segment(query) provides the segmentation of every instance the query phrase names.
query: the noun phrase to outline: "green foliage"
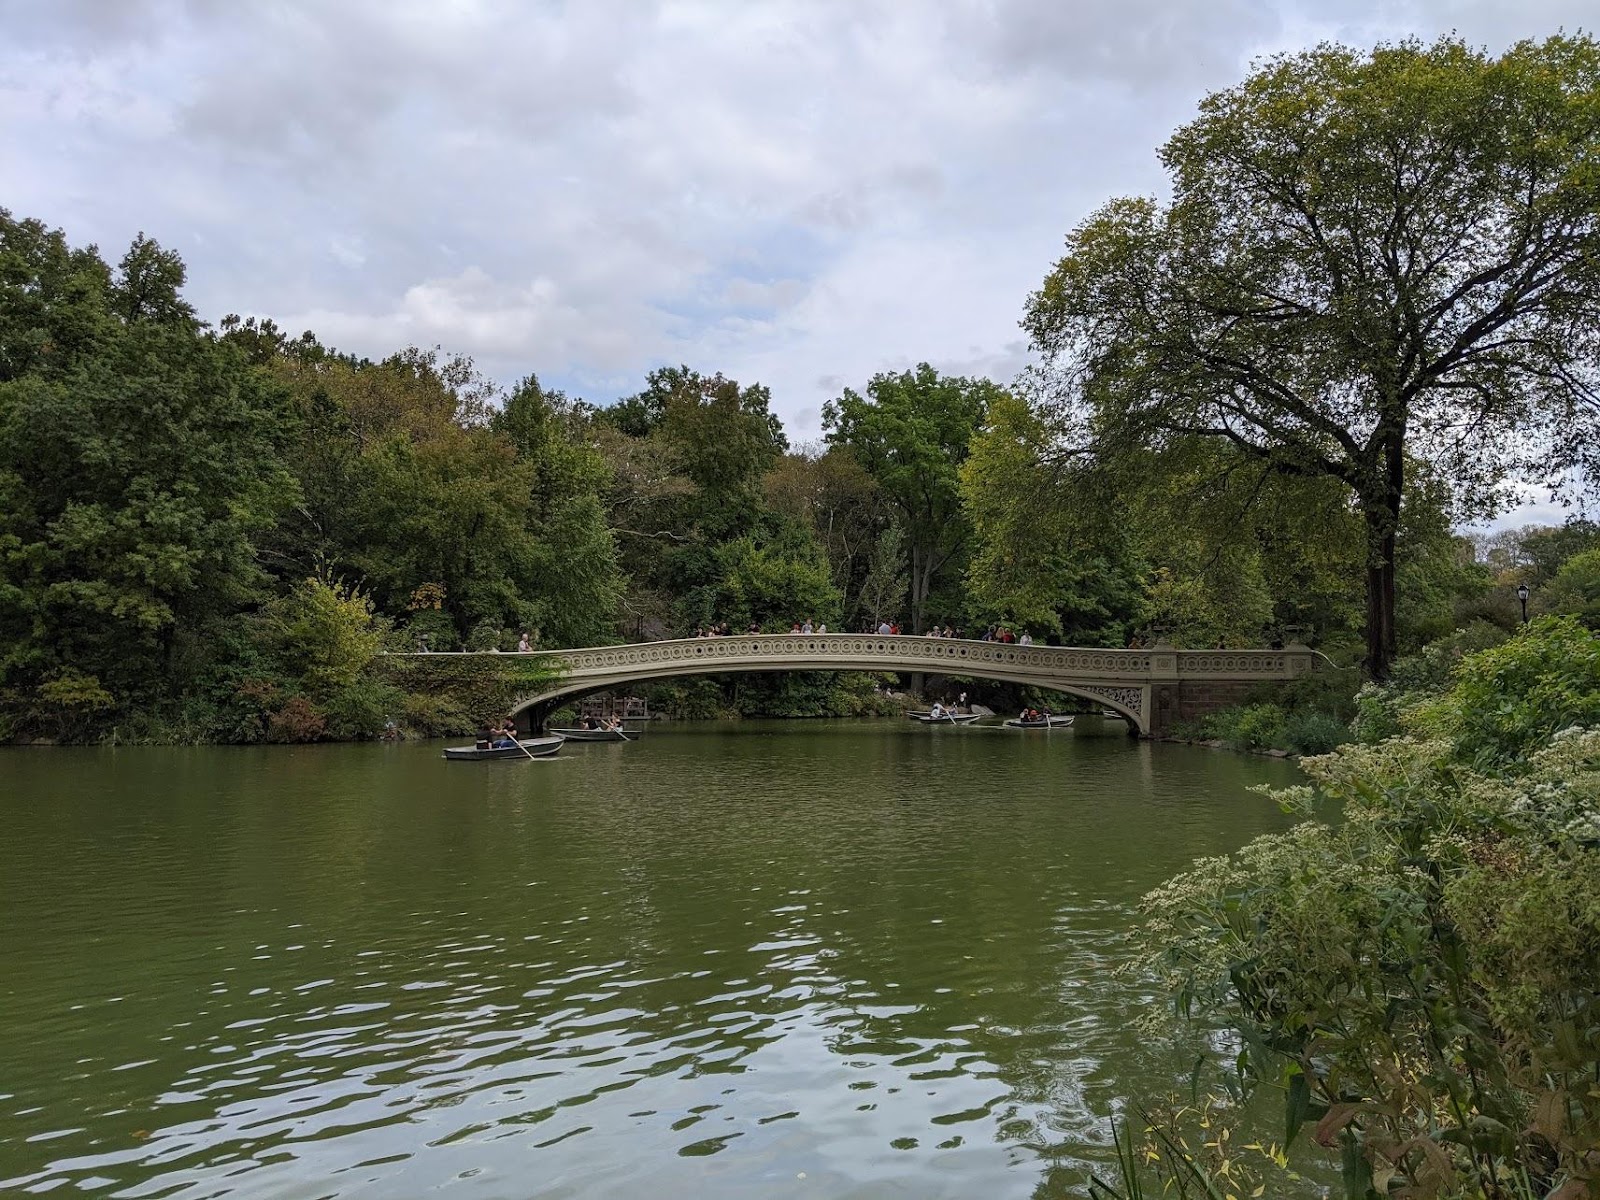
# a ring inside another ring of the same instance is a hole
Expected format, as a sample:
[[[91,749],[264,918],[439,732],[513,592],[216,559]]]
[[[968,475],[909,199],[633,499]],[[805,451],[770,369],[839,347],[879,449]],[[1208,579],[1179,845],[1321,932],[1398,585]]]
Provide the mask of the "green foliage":
[[[282,390],[251,368],[234,349],[203,336],[174,292],[182,277],[173,257],[141,238],[115,280],[92,251],[68,251],[61,236],[0,212],[0,688],[15,699],[24,725],[33,710],[49,725],[52,702],[42,688],[65,673],[92,678],[112,702],[96,712],[107,722],[176,697],[186,682],[175,670],[183,633],[218,613],[236,612],[261,598],[267,581],[257,566],[254,541],[296,497],[279,451],[287,416]]]
[[[441,732],[470,733],[487,721],[503,718],[515,703],[549,687],[560,679],[561,669],[541,658],[484,653],[464,655],[387,655],[378,659],[374,669],[377,678],[407,696],[402,712],[417,719],[416,731],[424,734]]]
[[[1540,608],[1544,611],[1571,615],[1592,630],[1600,632],[1600,547],[1575,553],[1564,561],[1556,572],[1541,599]]]
[[[1357,694],[1352,731],[1357,741],[1374,743],[1400,734],[1408,723],[1410,711],[1431,701],[1449,686],[1460,663],[1466,655],[1497,646],[1506,640],[1507,634],[1496,625],[1477,621],[1398,660],[1390,679],[1382,684],[1365,684]]]
[[[1457,669],[1452,687],[1440,698],[1416,709],[1414,724],[1419,731],[1451,739],[1457,754],[1468,761],[1500,768],[1512,768],[1557,732],[1570,727],[1600,725],[1600,639],[1571,618],[1541,618],[1502,645],[1464,658]]]
[[[960,470],[961,495],[974,527],[974,547],[966,575],[970,614],[981,624],[998,623],[1042,635],[1059,634],[1071,644],[1124,646],[1141,609],[1143,568],[1133,555],[1126,524],[1111,528],[1082,511],[1085,499],[1072,494],[1064,471],[1052,463],[1053,437],[1042,415],[1017,397],[1002,393],[990,402],[982,431],[972,439],[969,455]]]
[[[731,709],[740,716],[802,718],[879,716],[900,710],[875,688],[878,678],[867,673],[788,672],[774,675],[761,675],[729,680],[725,686],[732,694]]]
[[[919,632],[925,627],[927,601],[946,572],[959,576],[971,531],[962,505],[958,471],[989,406],[1004,393],[990,381],[943,376],[925,362],[910,372],[874,375],[863,395],[849,389],[823,408],[829,443],[848,450],[876,483],[897,514],[904,536],[909,567],[911,628]]]
[[[1318,755],[1327,753],[1351,741],[1352,736],[1348,722],[1330,712],[1313,708],[1304,708],[1290,711],[1285,718],[1282,730],[1282,747],[1297,755]]]
[[[1150,623],[1167,629],[1176,645],[1260,645],[1272,612],[1272,597],[1268,591],[1257,559],[1247,548],[1202,558],[1197,545],[1168,551],[1183,564],[1177,568],[1163,566],[1156,570],[1146,592],[1146,614]]]
[[[1404,655],[1451,634],[1463,622],[1463,616],[1486,598],[1493,577],[1490,571],[1472,558],[1470,541],[1453,533],[1449,490],[1432,477],[1424,464],[1412,470],[1401,512],[1397,536],[1396,605],[1396,631],[1398,651]]]
[[[1171,177],[1170,201],[1115,199],[1070,233],[1067,251],[1032,298],[1024,324],[1044,362],[1042,391],[1058,399],[1061,442],[1095,461],[1133,458],[1199,438],[1272,474],[1326,481],[1342,492],[1362,527],[1360,570],[1368,591],[1368,668],[1382,679],[1396,654],[1399,538],[1411,465],[1421,462],[1469,512],[1492,507],[1504,482],[1526,469],[1588,464],[1600,445],[1587,389],[1600,317],[1600,188],[1591,164],[1600,143],[1593,98],[1600,85],[1600,46],[1585,35],[1559,35],[1490,56],[1454,38],[1379,46],[1369,54],[1330,44],[1262,61],[1240,84],[1204,98],[1197,119],[1175,132],[1160,154]]]
[[[738,715],[722,681],[713,677],[697,677],[678,682],[647,685],[641,691],[653,711],[688,720],[703,720],[732,718]]]
[[[403,701],[399,691],[378,677],[377,662],[388,632],[388,622],[376,613],[369,595],[324,573],[301,581],[294,589],[268,603],[252,621],[250,651],[235,651],[235,661],[248,673],[236,682],[233,694],[220,707],[221,734],[232,740],[304,741],[361,739],[377,736],[399,712]]]
[[[519,462],[532,465],[529,521],[533,544],[521,591],[523,623],[535,627],[550,646],[604,645],[613,639],[624,588],[619,549],[600,495],[608,483],[609,471],[603,456],[589,442],[585,414],[559,392],[546,392],[531,375],[515,388],[491,424],[514,443]]]
[[[325,701],[364,678],[384,644],[385,622],[376,616],[370,597],[342,581],[326,575],[305,579],[292,591],[268,604],[260,615],[260,641],[285,670],[293,673],[298,688],[315,701]]]
[[[859,596],[859,612],[874,631],[885,621],[896,622],[900,617],[908,586],[903,529],[896,523],[881,530],[871,549],[866,575]]]
[[[1254,1092],[1278,1092],[1284,1097],[1287,1145],[1303,1130],[1343,1155],[1345,1194],[1353,1200],[1398,1193],[1424,1200],[1585,1195],[1597,1180],[1600,1128],[1600,934],[1600,729],[1570,726],[1600,721],[1600,649],[1576,622],[1546,621],[1503,645],[1464,656],[1451,671],[1430,660],[1413,667],[1415,678],[1450,680],[1418,726],[1431,734],[1351,747],[1303,763],[1319,794],[1343,813],[1337,826],[1308,820],[1287,833],[1259,839],[1231,858],[1207,859],[1145,898],[1145,939],[1182,1012],[1205,1027],[1226,1031],[1238,1048],[1213,1102],[1223,1128]],[[1292,788],[1278,795],[1285,806],[1309,815],[1312,788]],[[1218,1178],[1202,1154],[1185,1160]]]
[[[115,707],[115,699],[93,676],[67,669],[40,684],[34,718],[44,726],[53,728],[56,737],[62,740],[80,740],[92,733],[98,720]]]
[[[811,529],[828,560],[835,585],[845,599],[846,618],[873,617],[873,613],[900,604],[909,583],[901,578],[896,586],[889,586],[903,571],[903,563],[884,576],[878,553],[881,540],[892,530],[903,542],[891,510],[874,480],[847,449],[836,447],[820,450],[810,447],[786,454],[768,472],[762,484],[768,506],[779,517]],[[871,582],[877,598],[869,602],[866,593],[875,566],[881,573]]]
[[[717,592],[715,612],[741,630],[753,622],[770,631],[787,630],[794,621],[828,622],[837,629],[841,604],[824,556],[807,535],[797,530],[763,545],[748,537],[720,546],[717,555],[722,569]]]
[[[889,677],[850,672],[785,672],[781,673],[702,677],[648,685],[641,690],[654,712],[682,719],[873,717],[897,715],[904,711],[905,700],[890,696],[885,686]]]
[[[1255,750],[1281,746],[1284,741],[1286,713],[1279,705],[1268,703],[1259,703],[1224,710],[1206,718],[1202,727],[1207,736],[1220,739],[1238,749]]]
[[[1340,481],[1301,475],[1201,433],[1171,433],[1083,469],[1075,431],[1046,392],[1019,399],[986,381],[943,377],[928,366],[877,377],[827,407],[828,445],[790,451],[765,387],[678,367],[652,372],[639,394],[601,410],[525,379],[503,395],[465,359],[411,348],[377,361],[342,354],[263,319],[227,316],[212,333],[183,298],[182,260],[142,234],[115,267],[41,224],[0,214],[0,733],[9,738],[240,740],[370,737],[393,723],[425,732],[468,727],[500,705],[498,685],[474,676],[430,698],[376,651],[511,649],[524,630],[546,648],[666,635],[709,623],[781,629],[807,617],[838,629],[864,619],[1008,626],[1082,645],[1121,645],[1158,623],[1182,645],[1255,644],[1275,625],[1316,623],[1328,645],[1360,619],[1351,575],[1366,558],[1360,514]],[[1399,530],[1402,627],[1417,639],[1480,607],[1503,616],[1513,572],[1485,592],[1485,569],[1463,560],[1448,520],[1455,501],[1419,463],[1411,465]],[[871,710],[870,689],[817,679],[712,688],[718,711],[817,713]],[[1553,534],[1523,532],[1516,571],[1550,568],[1534,606],[1588,604],[1583,522]],[[1328,745],[1338,707],[1272,699],[1283,708],[1275,743],[1302,749]]]
[[[1352,740],[1348,722],[1327,708],[1311,705],[1292,707],[1270,702],[1260,702],[1223,710],[1204,719],[1200,727],[1201,737],[1221,740],[1232,748],[1251,751],[1279,750],[1298,755],[1324,754]]]
[[[1600,524],[1581,518],[1570,518],[1560,526],[1532,525],[1501,530],[1478,538],[1481,559],[1490,570],[1500,575],[1515,576],[1537,590],[1552,580],[1566,561],[1576,554],[1600,547]]]

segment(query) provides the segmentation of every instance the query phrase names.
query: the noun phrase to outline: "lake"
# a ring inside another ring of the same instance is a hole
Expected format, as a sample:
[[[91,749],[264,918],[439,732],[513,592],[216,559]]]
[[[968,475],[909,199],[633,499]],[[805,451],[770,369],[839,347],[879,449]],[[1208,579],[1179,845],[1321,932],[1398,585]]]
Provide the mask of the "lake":
[[[1165,1096],[1191,1063],[1136,1026],[1140,1014],[1165,1002],[1122,967],[1139,896],[1199,855],[1225,853],[1289,820],[1248,786],[1297,778],[1289,763],[1130,739],[1091,717],[1069,732],[934,728],[887,722],[657,723],[637,744],[568,744],[555,761],[445,764],[438,743],[254,748],[7,749],[0,757],[0,1193],[62,1192],[137,1197],[640,1197],[1039,1197],[1069,1195],[1109,1152],[1108,1116],[1121,1101]]]

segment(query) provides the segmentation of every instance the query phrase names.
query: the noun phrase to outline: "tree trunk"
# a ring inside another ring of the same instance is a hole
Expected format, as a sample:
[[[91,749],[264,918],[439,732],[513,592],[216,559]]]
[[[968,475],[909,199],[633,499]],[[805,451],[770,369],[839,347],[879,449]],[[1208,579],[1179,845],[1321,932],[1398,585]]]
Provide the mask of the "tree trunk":
[[[1363,503],[1367,537],[1366,621],[1367,669],[1371,679],[1381,682],[1388,678],[1397,653],[1395,569],[1396,536],[1403,492],[1403,441],[1399,436],[1388,440],[1385,450],[1381,494]]]
[[[1366,614],[1367,668],[1370,678],[1381,682],[1388,678],[1396,650],[1394,622],[1395,599],[1394,576],[1394,556],[1395,536],[1382,510],[1376,513],[1369,511],[1367,515],[1369,546],[1366,586],[1367,610]]]
[[[925,565],[925,556],[919,547],[913,545],[912,552],[911,589],[908,631],[914,633],[921,631],[922,611],[927,592],[927,573]]]

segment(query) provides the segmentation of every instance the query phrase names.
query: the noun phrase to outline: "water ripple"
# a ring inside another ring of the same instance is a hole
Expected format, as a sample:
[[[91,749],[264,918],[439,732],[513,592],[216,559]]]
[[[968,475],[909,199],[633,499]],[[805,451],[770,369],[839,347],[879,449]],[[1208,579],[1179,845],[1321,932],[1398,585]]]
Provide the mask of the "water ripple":
[[[2,813],[19,835],[0,848],[9,937],[1,946],[0,1192],[40,1193],[62,1187],[124,1197],[342,1197],[420,1193],[440,1186],[479,1196],[794,1195],[1028,1196],[1065,1187],[1105,1155],[1106,1117],[1118,1100],[1169,1084],[1179,1065],[1129,1027],[1144,994],[1120,974],[1135,897],[1196,853],[1221,851],[1282,820],[1239,789],[1282,768],[1091,739],[938,738],[854,727],[658,736],[631,747],[587,747],[543,770],[443,768],[429,747],[355,747],[308,751],[143,751],[27,759],[26,806]],[[71,888],[50,867],[68,854],[76,865]]]

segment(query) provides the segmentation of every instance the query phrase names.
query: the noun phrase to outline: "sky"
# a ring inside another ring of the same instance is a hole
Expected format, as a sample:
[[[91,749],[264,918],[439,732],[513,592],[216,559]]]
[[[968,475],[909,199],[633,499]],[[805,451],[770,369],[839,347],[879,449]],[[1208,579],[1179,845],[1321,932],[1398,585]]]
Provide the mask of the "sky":
[[[1028,358],[1018,319],[1075,224],[1111,197],[1163,191],[1157,149],[1207,92],[1236,83],[1256,57],[1332,39],[1355,45],[1453,32],[1489,49],[1595,23],[1593,0],[1362,0],[1293,4],[1261,0],[237,0],[0,0],[0,206],[58,227],[114,260],[141,230],[182,255],[189,269],[187,295],[205,317],[260,314],[346,351],[378,357],[413,343],[467,354],[502,384],[535,372],[544,383],[601,404],[639,390],[648,369],[674,363],[767,385],[794,442],[818,438],[823,403],[874,375],[928,361],[944,371],[1010,381]]]

